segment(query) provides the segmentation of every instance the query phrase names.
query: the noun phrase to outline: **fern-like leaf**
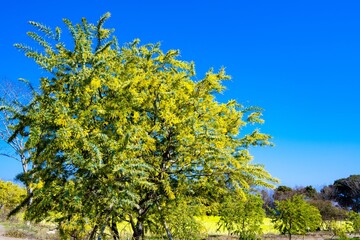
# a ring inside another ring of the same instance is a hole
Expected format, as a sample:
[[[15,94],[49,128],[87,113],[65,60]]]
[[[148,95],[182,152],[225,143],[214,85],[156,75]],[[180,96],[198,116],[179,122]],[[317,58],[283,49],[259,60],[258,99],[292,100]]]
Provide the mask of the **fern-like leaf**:
[[[27,32],[27,35],[30,37],[43,47],[47,50],[48,50],[52,51],[52,47],[50,45],[46,40],[36,33],[34,32]]]
[[[102,40],[106,37],[102,34],[103,29],[103,25],[105,22],[111,15],[108,11],[107,13],[106,13],[102,16],[98,22],[96,27],[97,31],[96,35],[97,39],[97,45],[95,49],[96,52],[101,46],[101,44]]]
[[[14,48],[15,47],[22,51],[26,54],[29,52],[33,52],[36,53],[36,51],[29,46],[21,44],[14,44]]]
[[[52,39],[55,39],[55,35],[51,29],[51,28],[44,25],[40,23],[33,21],[29,21],[29,25],[30,24],[38,29],[39,31],[43,33],[48,37]]]
[[[77,40],[77,32],[74,26],[70,20],[68,19],[63,19],[63,22],[67,25],[68,29],[73,37],[75,41],[76,38]]]
[[[55,40],[58,41],[60,40],[61,34],[61,29],[58,27],[56,27],[55,30]]]
[[[108,12],[106,13],[100,18],[98,22],[97,27],[98,31],[100,29],[102,29],[102,27],[105,22],[109,17],[110,19],[111,14]]]

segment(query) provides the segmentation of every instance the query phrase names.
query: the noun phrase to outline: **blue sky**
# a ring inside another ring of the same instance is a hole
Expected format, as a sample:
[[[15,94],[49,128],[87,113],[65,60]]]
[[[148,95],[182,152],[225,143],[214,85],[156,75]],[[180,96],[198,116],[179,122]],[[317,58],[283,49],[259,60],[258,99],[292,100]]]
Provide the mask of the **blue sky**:
[[[181,49],[181,59],[195,62],[199,80],[210,66],[216,69],[225,66],[228,73],[232,76],[232,80],[225,83],[227,90],[218,100],[223,101],[234,99],[247,106],[257,105],[264,108],[265,124],[260,128],[274,137],[275,148],[252,149],[256,162],[264,164],[269,172],[280,179],[282,184],[292,186],[301,186],[312,185],[320,187],[337,179],[360,173],[360,109],[359,105],[360,101],[360,1],[275,1],[216,0],[198,1],[167,1],[93,0],[85,1],[67,0],[54,2],[42,0],[24,1],[19,0],[2,2],[0,18],[0,52],[1,60],[0,77],[1,81],[26,78],[36,85],[42,73],[36,65],[13,47],[14,43],[31,43],[25,34],[33,28],[26,23],[30,20],[38,21],[52,27],[65,27],[61,19],[66,18],[78,23],[83,16],[91,22],[96,22],[101,15],[108,11],[112,14],[105,26],[116,29],[115,33],[121,43],[140,38],[142,43],[161,42],[163,49]],[[0,178],[11,181],[21,169],[20,165],[12,160],[0,158]]]

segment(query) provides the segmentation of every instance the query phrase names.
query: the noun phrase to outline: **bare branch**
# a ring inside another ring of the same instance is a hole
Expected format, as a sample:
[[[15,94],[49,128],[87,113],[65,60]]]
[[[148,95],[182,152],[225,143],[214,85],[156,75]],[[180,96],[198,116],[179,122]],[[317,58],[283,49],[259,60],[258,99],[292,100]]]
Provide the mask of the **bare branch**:
[[[20,162],[22,161],[17,158],[11,155],[3,153],[0,153],[1,156],[5,156],[6,157],[11,158],[19,162]]]

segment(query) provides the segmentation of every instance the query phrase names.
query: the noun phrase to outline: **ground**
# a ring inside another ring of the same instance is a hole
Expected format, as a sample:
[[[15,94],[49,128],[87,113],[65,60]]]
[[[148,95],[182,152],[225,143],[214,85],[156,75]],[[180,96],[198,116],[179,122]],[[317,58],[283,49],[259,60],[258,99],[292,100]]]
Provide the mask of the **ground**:
[[[296,235],[292,236],[292,240],[323,240],[338,239],[327,232],[317,232],[319,233],[315,233],[309,234],[305,236],[300,235]],[[267,240],[287,240],[289,236],[282,235],[272,234],[268,234],[264,236],[263,235],[262,239]],[[210,237],[209,236],[208,240],[234,240],[238,238],[228,236],[220,235],[214,235]],[[6,233],[4,226],[0,225],[0,240],[22,240],[19,238],[15,238],[2,236]],[[356,236],[348,236],[351,237],[355,237],[351,239],[358,239],[360,240],[360,235]],[[30,238],[26,238],[24,239],[32,240],[34,240]],[[359,238],[354,238],[357,237]]]
[[[313,233],[315,234],[310,234],[305,236],[299,235],[294,235],[292,236],[292,240],[334,240],[339,238],[337,237],[333,237],[331,234],[327,233]],[[262,237],[263,240],[287,240],[289,239],[287,235],[271,235],[269,234]],[[213,236],[215,237],[210,237],[209,240],[233,240],[238,239],[234,237],[222,236]],[[351,238],[348,240],[353,240],[357,239],[360,240],[360,238]],[[351,237],[355,237],[353,236],[348,236]]]
[[[3,235],[7,232],[6,231],[2,225],[0,225],[0,240],[19,240],[19,238],[4,237]]]

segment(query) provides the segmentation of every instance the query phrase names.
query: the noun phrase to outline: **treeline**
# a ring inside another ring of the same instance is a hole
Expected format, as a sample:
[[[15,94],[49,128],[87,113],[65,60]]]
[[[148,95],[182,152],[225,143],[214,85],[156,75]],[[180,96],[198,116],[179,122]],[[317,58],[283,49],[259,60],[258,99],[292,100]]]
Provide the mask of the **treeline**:
[[[290,188],[286,186],[279,186],[272,192],[262,190],[261,193],[265,209],[269,210],[274,209],[276,201],[280,201],[288,199],[296,195],[303,195],[308,202],[319,209],[324,220],[341,220],[345,219],[348,211],[360,212],[360,175],[352,175],[348,177],[336,180],[332,185],[325,186],[319,192],[312,186]]]
[[[311,186],[291,188],[286,186],[279,186],[273,191],[261,190],[261,196],[263,203],[263,208],[269,217],[274,218],[275,226],[282,234],[289,234],[290,238],[292,234],[304,234],[307,232],[318,230],[325,230],[332,231],[334,235],[340,236],[345,238],[347,232],[359,233],[360,229],[360,175],[352,175],[348,177],[336,180],[332,185],[325,186],[319,191]]]

